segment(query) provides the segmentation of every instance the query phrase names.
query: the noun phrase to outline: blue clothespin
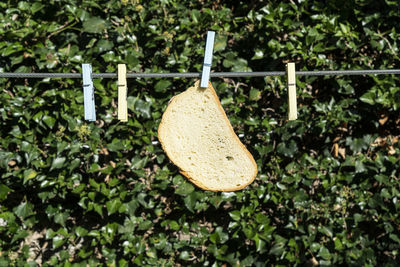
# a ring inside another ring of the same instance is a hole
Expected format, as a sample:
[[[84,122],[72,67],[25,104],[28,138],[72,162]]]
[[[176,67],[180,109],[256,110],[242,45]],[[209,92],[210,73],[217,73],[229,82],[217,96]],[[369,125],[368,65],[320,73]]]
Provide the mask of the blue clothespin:
[[[84,104],[85,120],[92,121],[96,121],[95,103],[94,98],[94,88],[92,78],[92,68],[91,64],[82,64],[83,87],[84,95]]]
[[[205,51],[204,61],[203,65],[201,81],[200,86],[202,88],[207,88],[208,86],[209,81],[212,62],[213,48],[214,44],[215,32],[213,31],[208,31],[207,36]]]

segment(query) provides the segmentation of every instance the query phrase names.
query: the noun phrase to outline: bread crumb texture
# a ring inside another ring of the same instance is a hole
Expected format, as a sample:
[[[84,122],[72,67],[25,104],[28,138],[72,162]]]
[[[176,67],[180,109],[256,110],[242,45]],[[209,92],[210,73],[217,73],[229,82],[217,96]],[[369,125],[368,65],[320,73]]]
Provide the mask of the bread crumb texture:
[[[195,85],[172,99],[163,115],[158,131],[158,136],[164,150],[172,162],[180,168],[182,173],[196,185],[206,190],[219,191],[234,191],[244,188],[253,181],[257,173],[257,166],[252,156],[241,142],[234,132],[214,90],[210,82],[208,88],[200,88],[197,81]]]

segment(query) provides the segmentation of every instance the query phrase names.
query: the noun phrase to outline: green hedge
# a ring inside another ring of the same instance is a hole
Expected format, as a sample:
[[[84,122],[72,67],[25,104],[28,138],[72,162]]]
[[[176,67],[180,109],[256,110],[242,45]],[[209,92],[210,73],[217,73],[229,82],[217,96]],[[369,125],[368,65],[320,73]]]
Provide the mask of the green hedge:
[[[97,123],[84,122],[82,83],[81,79],[1,79],[0,110],[0,266],[95,266],[100,264],[111,266],[150,265],[171,266],[266,266],[310,265],[395,266],[400,260],[400,144],[400,92],[399,75],[298,77],[299,120],[287,122],[287,92],[284,77],[211,79],[236,133],[245,135],[242,139],[257,161],[259,174],[254,183],[244,190],[233,193],[215,193],[200,190],[187,181],[165,155],[157,141],[157,128],[169,99],[194,83],[194,79],[128,79],[129,122],[121,124],[116,117],[117,86],[115,79],[95,79]],[[295,62],[297,70],[379,69],[399,67],[400,11],[397,1],[350,0],[328,1],[243,1],[113,0],[105,1],[47,0],[13,1],[0,2],[0,72],[81,72],[81,63],[91,63],[95,72],[116,72],[117,63],[125,63],[130,72],[201,72],[206,32],[213,29],[217,33],[212,67],[213,71],[283,71],[286,62]]]

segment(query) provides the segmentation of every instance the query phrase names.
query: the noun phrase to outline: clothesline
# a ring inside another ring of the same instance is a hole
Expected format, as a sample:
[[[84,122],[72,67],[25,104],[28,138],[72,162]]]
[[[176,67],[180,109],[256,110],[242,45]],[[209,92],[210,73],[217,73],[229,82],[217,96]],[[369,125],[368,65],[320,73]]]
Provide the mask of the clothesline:
[[[395,74],[400,74],[400,69],[387,69],[383,70],[334,70],[312,71],[297,71],[294,73],[298,76],[324,76],[347,75],[372,75]],[[0,78],[82,78],[82,73],[27,73],[17,72],[13,73],[9,72],[0,73]],[[126,73],[126,78],[201,78],[201,72],[177,73],[136,73],[130,72]],[[209,77],[255,77],[278,76],[283,76],[287,73],[284,71],[267,71],[263,72],[212,72]],[[92,78],[116,78],[118,77],[117,73],[92,73]]]

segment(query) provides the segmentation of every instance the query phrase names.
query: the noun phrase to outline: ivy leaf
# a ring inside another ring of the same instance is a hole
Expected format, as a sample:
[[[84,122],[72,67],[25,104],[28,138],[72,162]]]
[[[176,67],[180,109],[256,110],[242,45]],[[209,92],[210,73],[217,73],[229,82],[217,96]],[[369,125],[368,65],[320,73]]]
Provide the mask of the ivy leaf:
[[[83,22],[83,29],[85,32],[94,33],[100,33],[104,30],[106,29],[107,25],[106,21],[98,17],[93,17]]]
[[[22,203],[14,209],[14,213],[18,216],[24,219],[25,218],[33,214],[33,206],[32,204],[27,202],[24,202]]]
[[[56,249],[64,244],[67,240],[67,239],[61,236],[57,235],[55,237],[54,236],[52,240],[53,245],[53,249]]]
[[[285,248],[285,244],[283,243],[277,243],[270,249],[269,254],[275,255],[277,256],[282,255],[283,251],[284,253]]]
[[[169,80],[161,80],[159,81],[158,81],[154,87],[155,91],[158,92],[165,92],[168,87],[172,84]]]
[[[66,160],[66,158],[64,157],[58,157],[54,159],[51,166],[50,171],[55,169],[59,169],[63,167]]]
[[[319,256],[326,260],[330,260],[332,256],[331,255],[331,254],[327,248],[323,246],[322,246],[319,251],[318,256]]]
[[[277,152],[284,155],[284,156],[288,157],[292,157],[297,150],[297,145],[294,140],[291,139],[288,143],[284,142],[278,144],[277,148]]]
[[[123,150],[125,147],[122,141],[123,140],[117,139],[115,139],[111,142],[113,143],[108,144],[107,148],[111,151],[115,152],[121,150]]]
[[[55,125],[56,119],[50,116],[46,115],[45,114],[42,118],[42,119],[50,129],[53,129],[54,125]]]
[[[190,254],[186,251],[182,251],[179,256],[179,259],[186,260],[188,260],[190,258]]]
[[[256,101],[260,99],[261,97],[261,91],[260,91],[256,89],[252,88],[250,91],[249,99],[253,101]]]
[[[43,8],[44,6],[43,4],[36,2],[31,6],[31,9],[30,9],[33,14],[37,12]]]
[[[333,235],[332,229],[330,229],[330,227],[325,226],[322,226],[318,227],[318,230],[322,233],[328,236],[328,237],[332,237]]]
[[[236,221],[239,221],[241,217],[240,215],[240,211],[236,210],[233,211],[229,213],[229,214],[232,219]]]
[[[186,196],[193,192],[194,190],[194,186],[187,182],[185,182],[180,185],[179,185],[175,191],[175,193],[182,196]]]
[[[65,227],[65,223],[69,216],[69,213],[65,212],[58,212],[54,217],[54,222],[59,224]]]
[[[215,231],[215,232],[210,235],[210,241],[214,243],[215,244],[222,244],[226,242],[229,238],[229,236],[228,234],[224,232],[222,227],[218,226]]]
[[[6,199],[9,192],[10,192],[14,191],[7,186],[3,184],[0,184],[0,201],[2,201]]]
[[[186,207],[189,211],[194,212],[195,205],[197,200],[197,196],[196,192],[193,192],[184,198],[184,202]]]
[[[107,212],[108,210],[108,215],[110,215],[118,211],[118,210],[122,204],[120,200],[121,199],[115,199],[108,201],[106,204]]]
[[[79,237],[83,237],[87,235],[88,231],[88,230],[80,226],[78,226],[75,230],[76,235]]]
[[[334,238],[334,243],[336,251],[337,250],[343,250],[344,248],[343,244],[342,243],[339,238]]]
[[[214,45],[214,52],[222,51],[225,50],[227,43],[227,36],[225,36],[217,35],[216,38]]]
[[[32,169],[27,169],[29,170],[25,170],[24,173],[24,183],[25,183],[29,180],[35,178],[37,176],[37,172],[36,171]]]
[[[138,229],[141,230],[147,230],[151,228],[153,224],[151,221],[147,220],[148,221],[144,221],[139,224]]]
[[[147,119],[151,118],[150,110],[151,104],[152,103],[144,101],[140,99],[136,101],[135,106],[136,110],[138,110],[143,117]]]
[[[366,93],[361,96],[360,99],[361,101],[369,104],[372,105],[375,103],[376,95],[374,92],[370,91]]]
[[[352,150],[354,154],[361,152],[363,149],[367,149],[369,144],[368,144],[364,138],[355,138],[347,137],[346,140],[346,145],[349,145],[350,149]]]

